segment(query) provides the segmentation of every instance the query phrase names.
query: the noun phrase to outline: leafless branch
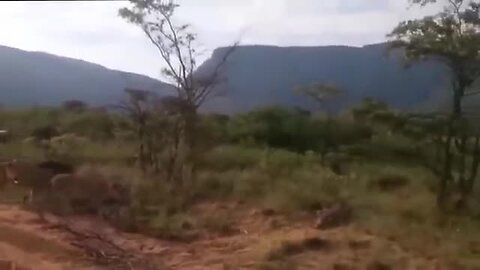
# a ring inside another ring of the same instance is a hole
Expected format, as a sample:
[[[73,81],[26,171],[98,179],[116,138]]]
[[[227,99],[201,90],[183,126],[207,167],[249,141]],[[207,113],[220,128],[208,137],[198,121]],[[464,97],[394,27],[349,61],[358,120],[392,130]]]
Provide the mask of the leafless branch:
[[[173,64],[169,56],[159,42],[156,41],[151,34],[147,29],[143,28],[144,33],[146,34],[149,39],[154,45],[156,47],[164,61],[167,65],[170,71],[173,75],[175,82],[176,83],[181,87],[185,87],[185,86],[180,78],[180,76],[176,70],[173,66]],[[178,88],[179,87],[175,88],[178,89]]]
[[[220,72],[226,63],[228,59],[234,52],[238,46],[239,42],[238,41],[231,45],[220,61],[213,70],[212,74],[210,74],[206,80],[202,82],[202,86],[199,89],[197,93],[194,97],[194,104],[198,107],[204,103],[211,93],[212,89],[218,81]]]

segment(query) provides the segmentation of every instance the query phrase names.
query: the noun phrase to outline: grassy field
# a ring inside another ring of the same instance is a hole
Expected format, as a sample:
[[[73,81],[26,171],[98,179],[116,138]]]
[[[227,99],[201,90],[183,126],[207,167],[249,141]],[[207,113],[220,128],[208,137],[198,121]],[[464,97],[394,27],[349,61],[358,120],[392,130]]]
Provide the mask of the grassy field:
[[[92,144],[84,145],[72,158],[111,179],[131,184],[135,195],[131,207],[131,213],[122,225],[124,229],[140,231],[154,236],[172,239],[188,239],[192,227],[204,227],[210,230],[227,230],[229,218],[224,216],[203,220],[196,220],[189,212],[190,207],[201,201],[235,202],[240,201],[266,209],[271,209],[293,219],[297,216],[307,214],[313,215],[320,208],[338,202],[346,203],[354,208],[354,225],[363,230],[394,240],[406,248],[430,256],[441,256],[459,264],[474,267],[480,267],[480,211],[463,216],[444,216],[439,213],[435,204],[436,178],[425,168],[404,162],[395,163],[361,158],[353,158],[344,164],[344,174],[337,175],[327,166],[321,165],[320,157],[312,153],[302,154],[281,150],[230,145],[219,146],[202,155],[201,169],[195,182],[181,193],[172,194],[166,183],[154,176],[144,176],[136,169],[121,162],[131,155],[131,147],[114,144]],[[32,159],[42,159],[37,148],[15,142],[0,146],[0,151],[6,157],[26,157]],[[4,201],[13,202],[20,199],[21,191],[9,189],[3,195]]]
[[[468,213],[447,216],[438,212],[435,201],[438,180],[422,163],[416,151],[418,144],[416,139],[385,131],[385,126],[378,127],[367,121],[355,121],[350,117],[335,119],[333,133],[325,133],[322,120],[283,109],[273,108],[238,116],[232,119],[216,121],[206,117],[209,129],[213,130],[210,145],[199,155],[196,178],[179,189],[164,179],[161,174],[142,174],[133,162],[137,143],[130,133],[118,133],[123,127],[117,118],[77,113],[54,113],[55,119],[48,113],[9,112],[0,122],[13,131],[15,137],[8,143],[0,145],[1,159],[39,160],[54,159],[73,163],[87,175],[99,175],[108,180],[127,184],[131,188],[132,198],[127,211],[114,223],[120,228],[159,237],[178,240],[191,239],[196,228],[217,231],[228,231],[231,218],[227,214],[200,220],[191,209],[202,202],[241,203],[273,211],[293,220],[306,216],[314,217],[318,210],[340,202],[353,208],[353,224],[359,229],[394,240],[410,250],[415,250],[424,255],[445,258],[454,263],[475,269],[480,266],[480,192],[478,185]],[[20,125],[21,120],[31,124],[41,122],[40,129],[43,133],[46,125],[56,126],[58,135],[64,134],[61,141],[53,139],[48,151],[26,138],[37,135],[39,129]],[[21,201],[25,191],[16,189],[5,189],[2,195],[2,202],[15,203]],[[332,148],[324,148],[326,141]]]

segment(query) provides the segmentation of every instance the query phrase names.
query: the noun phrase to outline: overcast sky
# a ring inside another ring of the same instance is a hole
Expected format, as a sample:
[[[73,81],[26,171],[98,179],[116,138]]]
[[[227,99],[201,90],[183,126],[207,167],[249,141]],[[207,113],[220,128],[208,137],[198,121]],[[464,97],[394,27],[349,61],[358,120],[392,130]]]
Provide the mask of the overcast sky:
[[[287,46],[350,45],[357,46],[384,41],[387,33],[400,21],[432,12],[431,10],[408,9],[408,0],[182,0],[177,16],[179,20],[191,23],[199,36],[203,49],[210,53],[214,48],[231,44],[241,36],[241,44],[263,44]],[[152,77],[161,78],[160,71],[162,65],[155,50],[138,28],[127,23],[117,15],[119,9],[129,3],[120,1],[112,1],[30,2],[0,2],[0,45],[10,46],[26,50],[39,51],[81,59],[103,65],[109,68],[144,74]]]

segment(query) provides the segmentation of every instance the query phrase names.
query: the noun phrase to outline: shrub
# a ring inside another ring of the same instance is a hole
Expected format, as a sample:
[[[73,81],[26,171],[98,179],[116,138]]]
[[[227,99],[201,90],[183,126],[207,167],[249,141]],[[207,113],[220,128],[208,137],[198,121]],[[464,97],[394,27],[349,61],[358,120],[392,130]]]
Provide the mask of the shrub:
[[[92,140],[98,140],[102,141],[113,138],[114,134],[114,122],[111,117],[108,113],[91,109],[87,111],[82,111],[70,113],[67,112],[61,120],[59,125],[64,133],[74,133],[88,138]]]
[[[235,180],[237,172],[235,171],[217,172],[219,173],[213,172],[208,171],[206,172],[201,172],[198,176],[196,183],[195,190],[195,194],[196,198],[201,199],[224,199],[229,197],[233,194],[235,186]]]
[[[404,187],[408,185],[410,181],[407,177],[401,175],[389,174],[384,174],[386,175],[381,175],[369,183],[371,188],[380,190],[381,191],[394,191]]]
[[[227,133],[231,141],[235,143],[246,141],[252,141],[256,144],[262,146],[267,146],[275,148],[280,148],[302,152],[315,147],[321,136],[322,126],[314,122],[310,115],[297,111],[281,107],[269,107],[236,116],[228,124]]]
[[[230,234],[235,233],[234,226],[233,228],[234,221],[232,217],[233,213],[231,212],[220,212],[213,215],[208,216],[201,218],[199,226],[209,231],[210,232],[225,236]]]
[[[55,126],[51,125],[46,125],[34,129],[31,134],[36,140],[40,141],[45,140],[49,140],[54,137],[58,135],[59,133],[58,129]]]
[[[54,137],[49,140],[48,144],[48,148],[50,157],[54,159],[65,160],[72,161],[79,157],[81,148],[88,143],[88,139],[72,134],[62,134],[64,135]]]
[[[106,174],[104,170],[94,166],[81,166],[73,175],[60,175],[53,178],[54,184],[51,190],[43,192],[45,196],[39,201],[40,205],[44,210],[60,214],[70,215],[71,214],[98,214],[112,222],[120,216],[124,215],[124,213],[120,213],[130,206],[131,199],[130,184],[125,181],[121,182],[117,179],[112,178],[112,175]]]
[[[285,259],[287,257],[296,255],[305,252],[310,251],[327,250],[332,247],[332,243],[328,240],[323,239],[315,237],[307,238],[297,242],[289,241],[285,241],[281,242],[279,247],[270,251],[267,255],[267,260],[272,261]]]
[[[345,199],[347,195],[342,187],[346,184],[346,179],[335,176],[327,170],[321,169],[322,170],[312,171],[298,170],[294,172],[288,177],[275,179],[269,188],[264,199],[266,204],[271,207],[280,211],[289,213],[303,210],[312,211],[319,209],[334,202]]]
[[[153,236],[162,238],[164,239],[180,241],[190,241],[196,239],[196,234],[194,233],[188,234],[194,226],[193,220],[188,216],[184,214],[178,214],[170,215],[163,213],[159,213],[156,217],[150,220],[147,227],[145,229],[147,233]]]
[[[238,171],[232,173],[232,181],[234,181],[234,194],[237,198],[258,200],[256,199],[262,198],[271,190],[273,183],[274,179],[269,175],[261,170],[255,169],[248,170]]]
[[[287,174],[298,168],[304,167],[305,160],[302,155],[287,151],[283,150],[266,150],[262,158],[261,164],[261,168],[266,169],[271,175]]]
[[[201,161],[201,166],[207,169],[218,171],[223,171],[235,169],[244,169],[256,167],[260,162],[263,155],[263,151],[259,149],[253,148],[246,148],[238,146],[222,146],[214,149],[206,153]]]

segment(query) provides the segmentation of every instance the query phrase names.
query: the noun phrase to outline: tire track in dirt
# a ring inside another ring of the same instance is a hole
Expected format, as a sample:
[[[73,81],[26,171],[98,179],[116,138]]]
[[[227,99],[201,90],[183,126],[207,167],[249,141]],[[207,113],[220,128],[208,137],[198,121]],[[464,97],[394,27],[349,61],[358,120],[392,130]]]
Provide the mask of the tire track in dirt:
[[[308,239],[320,239],[329,243],[328,248],[307,249],[291,254],[280,254],[280,259],[287,261],[300,270],[317,269],[368,269],[369,265],[376,262],[386,263],[393,269],[401,269],[444,270],[437,259],[427,259],[402,249],[393,242],[362,232],[351,225],[323,231],[316,230],[308,219],[291,222],[278,215],[266,215],[261,211],[233,204],[208,203],[195,207],[192,211],[199,219],[211,216],[221,217],[228,212],[232,221],[232,231],[226,234],[204,230],[199,231],[200,239],[187,243],[165,241],[140,235],[119,232],[107,224],[92,217],[72,217],[67,220],[76,231],[93,232],[100,234],[116,245],[135,254],[141,254],[164,266],[154,269],[192,270],[259,269],[263,264],[275,264],[279,259],[271,259],[272,253],[285,247],[286,243],[303,243]],[[26,269],[45,270],[70,270],[101,269],[95,268],[84,260],[82,250],[71,245],[71,236],[68,232],[53,228],[52,224],[58,223],[59,219],[49,216],[50,224],[39,223],[36,215],[15,206],[0,205],[0,260],[12,260]],[[137,270],[145,270],[148,268],[133,268]]]
[[[35,216],[14,206],[0,206],[0,259],[14,262],[18,268],[41,270],[80,269],[84,269],[78,260],[80,254],[68,246],[58,241],[54,241],[42,228],[36,220]]]

